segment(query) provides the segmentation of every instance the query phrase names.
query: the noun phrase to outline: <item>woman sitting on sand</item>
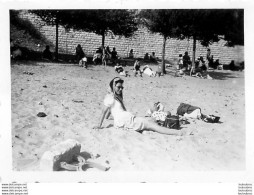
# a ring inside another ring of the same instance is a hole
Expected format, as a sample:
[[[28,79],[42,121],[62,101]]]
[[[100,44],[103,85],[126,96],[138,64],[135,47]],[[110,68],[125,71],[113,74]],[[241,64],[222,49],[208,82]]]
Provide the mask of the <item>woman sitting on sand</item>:
[[[169,129],[158,125],[154,120],[150,120],[147,118],[142,117],[138,117],[127,111],[124,105],[123,100],[123,85],[124,81],[120,78],[116,77],[112,80],[111,80],[109,84],[110,88],[110,93],[105,96],[104,101],[104,109],[103,109],[101,118],[100,118],[98,126],[94,127],[96,129],[100,129],[104,119],[107,114],[108,116],[109,110],[112,115],[114,119],[114,127],[119,128],[124,128],[130,130],[141,132],[145,130],[152,131],[154,131],[162,134],[177,135],[182,135],[182,132],[180,131]]]
[[[81,59],[85,57],[85,54],[80,44],[78,44],[76,48],[76,58],[78,63],[79,63]]]

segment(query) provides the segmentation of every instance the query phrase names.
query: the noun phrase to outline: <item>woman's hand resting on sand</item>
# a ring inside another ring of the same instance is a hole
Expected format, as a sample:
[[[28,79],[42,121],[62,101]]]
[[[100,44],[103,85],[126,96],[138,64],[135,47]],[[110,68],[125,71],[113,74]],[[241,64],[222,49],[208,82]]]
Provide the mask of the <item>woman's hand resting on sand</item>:
[[[93,129],[98,130],[98,129],[102,129],[103,127],[97,125],[93,127]]]

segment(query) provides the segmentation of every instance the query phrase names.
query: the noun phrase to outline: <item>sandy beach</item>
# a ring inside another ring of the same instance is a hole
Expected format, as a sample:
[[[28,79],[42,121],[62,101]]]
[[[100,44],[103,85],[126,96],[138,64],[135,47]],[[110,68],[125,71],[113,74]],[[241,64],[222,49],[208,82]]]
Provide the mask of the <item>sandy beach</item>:
[[[142,77],[124,77],[124,100],[127,110],[139,116],[145,116],[147,110],[152,103],[159,101],[164,105],[166,110],[174,114],[181,102],[188,103],[192,105],[199,106],[204,114],[213,114],[221,117],[220,123],[206,123],[200,120],[189,120],[190,124],[181,125],[181,131],[185,132],[185,136],[176,136],[164,135],[152,132],[141,133],[113,128],[113,119],[104,121],[103,129],[97,130],[91,128],[97,124],[100,117],[103,104],[103,99],[107,92],[109,81],[117,76],[113,67],[91,66],[86,69],[73,64],[36,63],[34,62],[22,63],[11,65],[11,98],[12,120],[12,155],[14,171],[39,171],[39,163],[43,153],[56,144],[69,139],[77,140],[82,146],[81,151],[86,152],[95,156],[93,160],[98,163],[103,164],[107,163],[110,167],[110,171],[219,171],[245,170],[245,103],[244,72],[236,72],[224,70],[216,70],[209,73],[213,80],[195,78],[187,76],[183,77],[174,77],[173,73],[154,78],[146,76]],[[44,112],[47,117],[37,117],[38,112]],[[86,171],[99,171],[92,168]],[[126,67],[131,72],[132,67]],[[29,72],[35,74],[23,74]],[[150,66],[155,69],[156,65]]]

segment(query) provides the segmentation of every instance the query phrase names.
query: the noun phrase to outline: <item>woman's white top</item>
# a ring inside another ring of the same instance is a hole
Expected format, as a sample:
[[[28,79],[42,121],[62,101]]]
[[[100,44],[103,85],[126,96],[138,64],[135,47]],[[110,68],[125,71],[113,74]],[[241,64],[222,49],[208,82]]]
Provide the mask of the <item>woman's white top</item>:
[[[114,120],[114,126],[118,128],[126,126],[127,124],[131,124],[135,116],[129,112],[125,111],[122,107],[121,103],[118,101],[114,99],[114,95],[111,93],[109,94],[107,94],[104,99],[104,104],[106,107],[110,107],[112,116],[113,116]]]

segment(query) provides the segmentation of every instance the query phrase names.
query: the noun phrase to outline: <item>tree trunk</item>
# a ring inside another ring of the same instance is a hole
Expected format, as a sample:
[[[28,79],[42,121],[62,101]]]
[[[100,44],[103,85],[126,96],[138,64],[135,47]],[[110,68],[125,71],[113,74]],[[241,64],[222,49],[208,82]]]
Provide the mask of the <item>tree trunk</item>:
[[[56,19],[56,41],[55,54],[55,60],[58,61],[58,27],[59,29],[58,19]]]
[[[103,32],[102,35],[102,45],[104,48],[105,38],[105,32]]]
[[[195,60],[196,46],[196,35],[193,35],[193,48],[192,61],[192,67],[196,66],[195,65]]]
[[[162,55],[162,62],[161,67],[161,71],[164,75],[166,73],[165,68],[165,51],[166,41],[167,37],[165,36],[163,36],[163,40]]]

